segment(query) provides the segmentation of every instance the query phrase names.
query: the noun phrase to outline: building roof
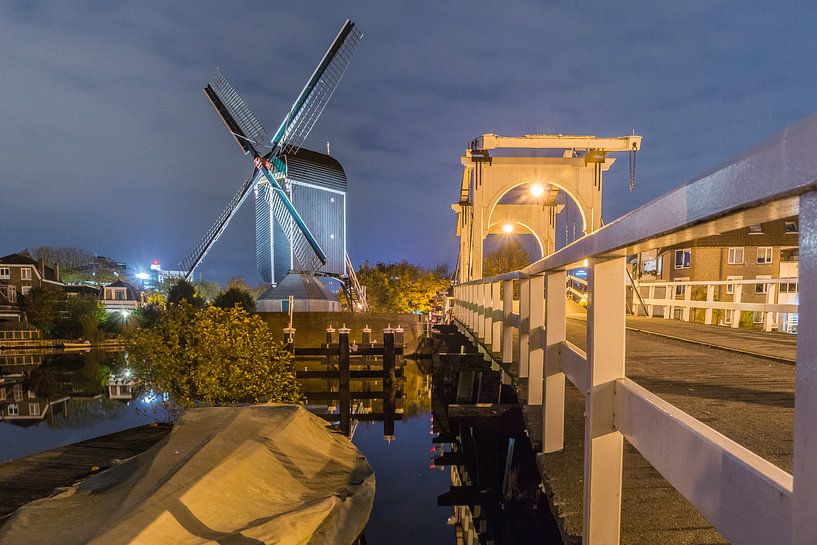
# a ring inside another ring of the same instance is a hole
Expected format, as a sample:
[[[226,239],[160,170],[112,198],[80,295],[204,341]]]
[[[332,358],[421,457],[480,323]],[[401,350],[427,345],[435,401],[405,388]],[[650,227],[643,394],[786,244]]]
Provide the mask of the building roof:
[[[302,182],[346,192],[347,188],[347,178],[341,164],[331,156],[303,148],[300,148],[296,153],[286,154],[285,158],[287,167],[287,178],[295,182]]]
[[[127,288],[127,300],[135,301],[139,300],[138,294],[140,291],[130,284],[122,280],[118,280],[104,286],[106,288]],[[104,291],[103,293],[103,299],[104,297]]]
[[[38,266],[40,264],[31,257],[20,254],[15,253],[0,257],[0,264],[28,265]]]
[[[323,300],[336,301],[337,299],[318,278],[311,274],[305,273],[290,272],[278,285],[267,290],[259,299],[286,300],[291,294],[297,300]]]
[[[31,257],[15,253],[0,257],[0,264],[9,265],[27,265],[31,266],[39,271],[40,269],[40,263]],[[48,266],[44,266],[44,279],[59,283],[55,269]]]
[[[99,288],[91,286],[83,285],[63,285],[63,291],[67,293],[81,294],[88,295],[99,295]]]

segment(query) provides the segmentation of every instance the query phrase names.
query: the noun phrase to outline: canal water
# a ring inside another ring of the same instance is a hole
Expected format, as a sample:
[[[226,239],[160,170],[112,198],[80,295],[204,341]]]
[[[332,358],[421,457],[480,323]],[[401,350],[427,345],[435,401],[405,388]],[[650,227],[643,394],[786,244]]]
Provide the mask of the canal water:
[[[122,377],[128,371],[124,352],[90,352],[45,355],[0,356],[0,408],[3,416],[0,422],[0,461],[5,461],[164,419],[154,398],[146,395],[131,399],[130,392],[110,379],[112,375]],[[402,418],[396,422],[393,436],[385,437],[382,422],[361,422],[356,428],[354,442],[366,456],[376,473],[377,485],[374,509],[365,533],[368,544],[446,544],[455,542],[454,532],[447,522],[451,509],[437,507],[436,497],[450,486],[450,473],[432,467],[430,379],[414,362],[406,362],[403,382]]]
[[[82,353],[0,355],[0,461],[5,461],[165,419],[154,394],[133,396],[123,379],[128,376],[127,358],[123,352],[90,351]],[[431,443],[435,433],[440,433],[440,426],[435,426],[432,414],[432,386],[435,392],[435,408],[440,409],[440,393],[452,387],[435,368],[435,381],[432,385],[431,362],[407,360],[403,362],[395,419],[389,422],[360,420],[354,430],[353,441],[367,458],[375,472],[377,482],[374,506],[365,534],[367,545],[456,544],[456,530],[448,521],[462,523],[462,508],[438,507],[438,496],[449,493],[454,472],[450,466],[435,467],[433,460],[445,452],[442,446]],[[501,531],[507,536],[514,535],[514,528],[538,528],[529,522],[531,509],[547,510],[536,490],[535,463],[524,481],[530,483],[534,490],[517,496],[536,496],[520,509],[509,496],[483,509],[490,520],[492,513],[507,513],[500,516]],[[483,433],[476,456],[483,457],[494,451],[508,453],[506,434],[491,435],[487,444]],[[301,382],[306,395],[321,398],[313,392],[337,393],[337,382],[321,379],[306,379]],[[351,390],[376,393],[384,389],[382,382],[376,379],[352,379]],[[383,399],[368,399],[359,403],[356,412],[385,415]],[[503,539],[499,543],[540,543],[544,532],[536,529],[533,540],[528,532],[515,539]],[[336,401],[325,401],[323,405],[308,405],[317,412],[335,414],[338,410]],[[295,362],[309,369],[321,368],[325,362]],[[503,467],[507,478],[510,458],[491,479],[501,478]],[[524,470],[525,464],[514,461],[514,474]],[[524,457],[529,467],[533,458],[532,453]],[[453,401],[447,393],[442,406]]]

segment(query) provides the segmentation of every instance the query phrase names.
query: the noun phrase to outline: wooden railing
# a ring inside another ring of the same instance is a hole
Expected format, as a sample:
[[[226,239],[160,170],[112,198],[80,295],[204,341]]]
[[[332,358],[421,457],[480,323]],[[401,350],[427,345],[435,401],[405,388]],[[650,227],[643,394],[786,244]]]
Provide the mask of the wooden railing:
[[[812,116],[749,154],[650,203],[520,271],[461,284],[454,287],[454,316],[507,363],[514,357],[514,329],[518,330],[519,376],[528,378],[528,401],[543,409],[543,451],[551,452],[563,449],[565,376],[585,397],[583,539],[589,545],[618,543],[620,533],[623,442],[625,438],[734,545],[814,545],[817,541],[817,465],[814,461],[817,438],[817,152],[817,116]],[[625,256],[800,214],[799,221],[799,330],[796,371],[793,475],[786,472],[628,379],[625,372]],[[587,353],[566,342],[565,311],[566,271],[582,266],[587,259]],[[514,313],[513,283],[519,284],[519,311]]]

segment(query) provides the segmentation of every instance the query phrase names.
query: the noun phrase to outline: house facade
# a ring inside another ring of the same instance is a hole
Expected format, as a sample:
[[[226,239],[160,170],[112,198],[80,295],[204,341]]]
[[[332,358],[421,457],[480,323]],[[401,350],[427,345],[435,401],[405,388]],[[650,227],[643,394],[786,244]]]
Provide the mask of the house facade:
[[[127,313],[140,307],[141,303],[141,292],[129,283],[118,279],[117,281],[102,287],[100,293],[102,302],[108,312],[114,312]]]
[[[664,299],[738,303],[755,306],[758,310],[744,311],[739,315],[722,305],[714,313],[714,323],[734,326],[733,320],[742,320],[744,326],[755,326],[795,333],[798,319],[797,312],[778,312],[789,308],[775,308],[772,316],[759,305],[780,305],[790,307],[798,304],[798,217],[783,220],[754,225],[750,227],[696,240],[689,243],[645,252],[640,255],[635,275],[641,286],[639,292],[643,297],[655,299],[657,285],[667,289],[658,294]],[[680,306],[669,317],[700,321],[702,307],[689,311]],[[672,288],[662,285],[668,282],[680,284]]]
[[[19,254],[10,254],[0,258],[0,321],[20,321],[20,312],[18,308],[18,297],[27,295],[31,289],[46,286],[62,287],[63,285],[60,280],[59,267],[53,268],[46,266],[43,260],[37,261],[27,256]]]

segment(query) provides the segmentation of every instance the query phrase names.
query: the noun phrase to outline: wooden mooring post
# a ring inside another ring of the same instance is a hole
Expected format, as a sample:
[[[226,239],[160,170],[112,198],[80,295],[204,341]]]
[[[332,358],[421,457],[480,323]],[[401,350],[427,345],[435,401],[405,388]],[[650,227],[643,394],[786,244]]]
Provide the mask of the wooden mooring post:
[[[384,393],[383,402],[384,424],[384,437],[388,440],[394,439],[395,423],[395,402],[396,398],[395,385],[395,365],[396,361],[395,344],[395,330],[388,327],[383,330],[383,389]],[[402,337],[402,327],[399,335]]]

